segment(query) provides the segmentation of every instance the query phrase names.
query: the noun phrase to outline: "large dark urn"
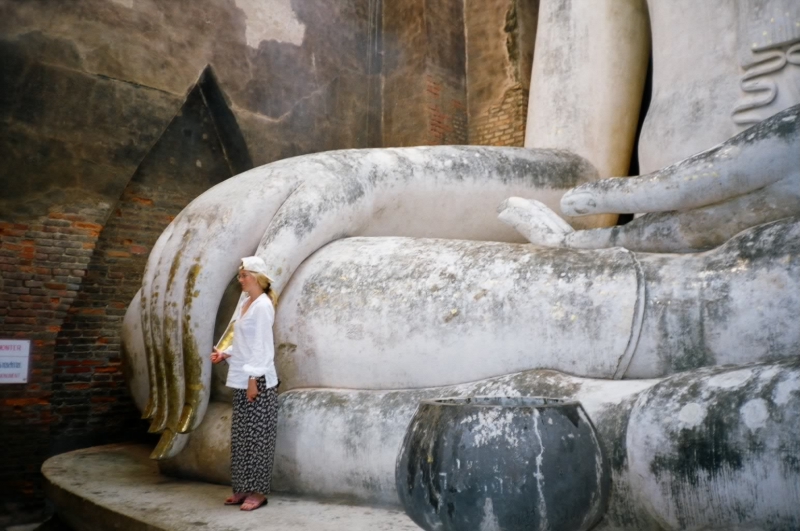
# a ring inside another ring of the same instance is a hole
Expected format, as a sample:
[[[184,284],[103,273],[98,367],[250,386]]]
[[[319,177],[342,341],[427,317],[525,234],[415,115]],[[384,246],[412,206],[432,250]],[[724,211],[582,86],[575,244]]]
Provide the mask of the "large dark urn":
[[[548,398],[476,397],[472,398],[427,400],[421,402],[408,428],[396,465],[396,489],[407,513],[422,529],[447,531],[588,530],[598,522],[606,508],[610,485],[608,466],[593,425],[579,402]]]

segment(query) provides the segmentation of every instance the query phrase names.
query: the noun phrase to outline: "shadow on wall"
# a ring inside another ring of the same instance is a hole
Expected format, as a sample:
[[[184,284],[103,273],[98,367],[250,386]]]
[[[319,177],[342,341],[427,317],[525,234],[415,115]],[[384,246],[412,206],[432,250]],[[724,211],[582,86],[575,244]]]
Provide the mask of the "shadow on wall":
[[[5,100],[0,125],[0,149],[7,155],[2,169],[0,267],[0,338],[32,339],[30,383],[0,386],[0,443],[7,453],[0,468],[0,482],[9,515],[42,510],[40,465],[47,456],[80,447],[148,438],[125,387],[120,352],[119,329],[126,306],[137,290],[150,248],[169,223],[191,200],[214,185],[253,166],[243,135],[211,68],[206,67],[181,104],[151,89],[62,69],[14,56],[21,78],[17,99]],[[73,87],[61,100],[93,96],[80,115],[63,116],[53,93],[41,84]],[[133,129],[147,125],[122,146],[107,138],[114,127]],[[117,106],[122,98],[130,98],[127,106]]]
[[[52,388],[52,414],[50,454],[93,445],[141,438],[142,423],[125,387],[121,362],[119,333],[125,309],[141,284],[141,278],[151,246],[169,223],[191,200],[221,181],[251,168],[252,162],[240,130],[211,69],[207,67],[189,93],[181,109],[138,167],[101,231],[76,298],[69,309],[56,339]]]

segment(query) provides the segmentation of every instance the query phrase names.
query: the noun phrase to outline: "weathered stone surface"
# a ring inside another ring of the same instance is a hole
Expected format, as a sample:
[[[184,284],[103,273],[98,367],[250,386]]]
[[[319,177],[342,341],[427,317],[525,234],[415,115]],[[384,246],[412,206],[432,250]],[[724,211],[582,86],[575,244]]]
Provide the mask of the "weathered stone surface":
[[[605,253],[555,252],[523,245],[471,241],[395,238],[349,238],[328,244],[300,267],[282,294],[275,327],[276,361],[284,389],[311,387],[335,387],[375,389],[397,389],[455,384],[532,368],[550,368],[578,375],[613,378],[631,340],[640,292],[634,255],[618,248]]]
[[[796,436],[800,423],[800,362],[796,356],[779,364],[716,368],[677,375],[645,391],[639,396],[630,418],[626,440],[632,498],[666,529],[729,529],[742,528],[772,530],[797,528],[800,523],[798,504],[800,500],[800,442]]]

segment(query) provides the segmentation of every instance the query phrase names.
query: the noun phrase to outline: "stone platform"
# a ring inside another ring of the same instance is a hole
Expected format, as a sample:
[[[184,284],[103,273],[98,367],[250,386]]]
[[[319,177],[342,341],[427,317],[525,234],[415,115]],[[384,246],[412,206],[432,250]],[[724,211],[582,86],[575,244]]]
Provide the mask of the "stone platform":
[[[333,531],[337,530],[360,531],[416,531],[420,530],[402,511],[276,495],[270,495],[269,505],[251,513],[241,511],[236,507],[226,507],[221,503],[230,493],[230,487],[167,477],[160,474],[157,465],[148,458],[150,448],[131,444],[102,446],[66,453],[51,458],[44,463],[42,471],[46,479],[46,490],[60,517],[77,531],[129,530],[142,531],[198,531],[249,531],[274,529],[284,531]]]

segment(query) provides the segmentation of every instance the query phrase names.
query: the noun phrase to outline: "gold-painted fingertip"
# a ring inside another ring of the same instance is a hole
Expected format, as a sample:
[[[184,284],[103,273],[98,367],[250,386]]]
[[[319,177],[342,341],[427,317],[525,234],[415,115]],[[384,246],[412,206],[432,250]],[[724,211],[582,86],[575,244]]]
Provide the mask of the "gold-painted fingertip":
[[[150,458],[154,460],[161,460],[170,457],[170,453],[176,438],[177,434],[169,429],[165,429],[157,445],[150,455]]]
[[[151,422],[150,426],[148,430],[149,433],[159,433],[165,430],[167,423],[167,418],[166,413],[164,408],[158,408]]]
[[[150,397],[144,410],[142,414],[141,418],[147,420],[152,418],[154,414],[156,407],[155,401]]]
[[[180,418],[178,424],[178,432],[184,434],[190,432],[195,418],[195,411],[193,407],[189,404],[184,404]]]

